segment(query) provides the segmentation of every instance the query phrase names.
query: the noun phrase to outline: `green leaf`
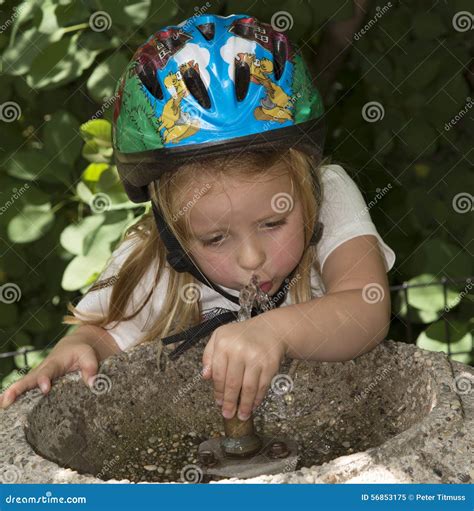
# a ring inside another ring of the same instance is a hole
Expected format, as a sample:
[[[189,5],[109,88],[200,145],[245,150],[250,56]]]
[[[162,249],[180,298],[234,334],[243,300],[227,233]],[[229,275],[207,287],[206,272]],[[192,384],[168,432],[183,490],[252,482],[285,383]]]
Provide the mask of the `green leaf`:
[[[35,180],[43,178],[49,165],[49,158],[44,152],[36,149],[26,149],[14,154],[5,165],[8,174],[19,179],[26,180]]]
[[[408,280],[408,285],[434,284],[421,287],[410,287],[407,294],[409,303],[417,309],[433,313],[439,311],[445,307],[443,285],[436,285],[433,283],[438,283],[440,279],[431,274],[423,274]],[[456,306],[461,300],[459,293],[447,286],[446,299],[447,303],[446,307],[450,309]]]
[[[99,228],[105,220],[105,215],[97,214],[85,218],[81,221],[79,223],[70,225],[63,230],[60,236],[60,244],[69,252],[76,255],[81,255],[86,254],[90,245],[90,241]]]
[[[112,126],[110,122],[106,120],[102,119],[96,119],[88,121],[80,126],[80,131],[81,135],[86,142],[93,141],[99,146],[108,148],[112,146]]]
[[[100,178],[101,174],[105,171],[109,169],[109,164],[105,163],[90,163],[84,171],[82,175],[82,179],[87,182],[96,183]]]
[[[72,165],[81,152],[82,145],[82,141],[79,135],[79,123],[75,117],[67,111],[59,110],[52,115],[51,119],[46,125],[44,132],[44,137],[45,147],[48,152],[53,155],[57,155],[59,161],[67,165]]]
[[[87,82],[87,87],[90,94],[99,104],[114,96],[114,92],[117,84],[117,82],[128,63],[129,59],[123,54],[119,52],[115,52],[109,57],[98,65],[91,74]]]
[[[425,273],[441,276],[440,272],[444,275],[451,278],[463,278],[472,274],[472,260],[462,248],[437,238],[433,238],[424,241],[418,246],[413,246],[413,254],[408,263],[408,269],[407,273],[417,273],[421,267]]]
[[[91,66],[100,49],[90,50],[78,44],[80,34],[76,33],[70,37],[66,37],[49,45],[44,51],[33,60],[27,79],[27,83],[33,88],[46,89],[51,89],[75,80],[81,76],[83,72]]]
[[[77,24],[81,22],[88,22],[91,13],[89,11],[83,4],[82,2],[73,1],[67,4],[57,5],[55,14],[57,19],[60,26],[66,26],[72,23]]]
[[[92,0],[89,5],[93,11],[105,11],[112,21],[111,28],[115,25],[119,25],[129,29],[131,25],[140,25],[146,22],[151,4],[151,0],[141,0],[137,1],[130,0],[126,2],[117,2],[114,0]]]
[[[113,153],[113,148],[111,147],[107,148],[99,145],[95,140],[88,140],[84,145],[82,151],[82,156],[87,160],[91,162],[98,163],[110,163]]]
[[[443,319],[429,326],[417,339],[416,344],[419,348],[431,351],[448,353],[448,344],[446,341],[446,329]],[[470,353],[473,347],[472,340],[472,333],[468,331],[468,325],[455,320],[451,320],[448,325],[450,329],[450,343],[451,353],[455,354],[463,352]]]
[[[88,205],[92,199],[94,195],[93,193],[85,183],[81,182],[79,182],[76,187],[76,193],[80,200]]]
[[[107,261],[111,254],[111,251],[104,244],[100,244],[95,247],[85,256],[81,255],[76,256],[68,265],[65,270],[63,275],[61,284],[64,290],[69,291],[75,291],[80,289],[90,283],[104,268]]]
[[[17,243],[28,243],[36,240],[40,238],[51,228],[54,221],[54,215],[51,209],[51,204],[47,203],[42,205],[25,205],[19,215],[15,216],[8,224],[8,235],[10,240]]]
[[[418,323],[427,324],[432,323],[440,318],[440,313],[438,312],[420,310],[410,305],[410,313],[408,318],[408,310],[405,298],[403,291],[399,291],[397,295],[393,305],[394,311],[396,315],[406,319],[414,323]]]
[[[38,27],[38,31],[44,33],[49,34],[53,34],[58,31],[59,27],[55,12],[56,8],[56,2],[49,0],[44,0],[40,3],[41,11],[41,21]]]
[[[15,364],[18,369],[24,369],[28,368],[33,369],[36,367],[46,358],[47,354],[45,351],[34,351],[26,354],[26,356],[23,354],[14,356],[14,360]],[[21,348],[28,349],[35,349],[35,346],[31,345],[26,345]],[[27,362],[25,364],[25,357]],[[47,351],[51,350],[46,350]]]

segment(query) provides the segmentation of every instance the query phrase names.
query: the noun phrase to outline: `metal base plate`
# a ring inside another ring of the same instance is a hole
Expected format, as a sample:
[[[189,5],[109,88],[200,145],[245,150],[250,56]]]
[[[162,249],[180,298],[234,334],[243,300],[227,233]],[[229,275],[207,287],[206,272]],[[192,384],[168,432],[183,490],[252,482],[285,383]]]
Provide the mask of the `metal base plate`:
[[[201,443],[198,449],[199,453],[203,451],[212,451],[217,462],[214,466],[200,466],[204,474],[218,478],[229,478],[233,477],[242,478],[249,478],[261,475],[269,475],[293,471],[295,470],[298,460],[298,448],[297,443],[292,440],[272,437],[262,437],[262,447],[260,451],[251,457],[238,459],[225,457],[221,445],[222,438],[214,438]],[[286,457],[273,459],[268,454],[268,450],[270,445],[277,440],[286,442],[289,453]]]

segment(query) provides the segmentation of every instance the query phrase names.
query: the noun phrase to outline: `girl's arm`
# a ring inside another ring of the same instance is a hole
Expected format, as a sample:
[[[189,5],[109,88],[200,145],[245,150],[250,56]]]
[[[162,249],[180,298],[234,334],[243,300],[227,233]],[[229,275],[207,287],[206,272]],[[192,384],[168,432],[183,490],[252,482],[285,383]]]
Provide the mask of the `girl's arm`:
[[[326,361],[343,361],[352,359],[371,350],[386,337],[389,328],[391,306],[389,288],[383,257],[380,252],[377,239],[372,235],[363,235],[349,240],[338,247],[329,255],[325,263],[322,276],[326,289],[326,295],[307,302],[271,310],[255,318],[259,318],[281,338],[287,346],[286,353],[290,358]]]
[[[81,341],[90,345],[97,354],[99,361],[101,361],[110,356],[122,351],[115,341],[111,334],[108,333],[105,329],[91,325],[80,325],[74,332],[67,336],[62,338],[58,343],[64,343]]]

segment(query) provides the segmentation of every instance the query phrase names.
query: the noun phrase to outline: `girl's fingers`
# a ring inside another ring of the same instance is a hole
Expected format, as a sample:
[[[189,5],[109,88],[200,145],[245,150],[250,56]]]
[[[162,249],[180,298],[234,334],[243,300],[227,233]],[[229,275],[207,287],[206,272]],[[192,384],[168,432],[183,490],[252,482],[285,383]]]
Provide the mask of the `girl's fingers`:
[[[42,373],[38,375],[37,380],[38,385],[41,390],[46,395],[49,391],[51,386],[50,379],[46,374]]]
[[[253,409],[257,408],[261,403],[264,399],[268,391],[272,379],[272,375],[262,371],[259,382],[258,389],[253,406]]]
[[[86,347],[90,349],[86,349],[79,354],[77,362],[81,372],[83,380],[86,385],[91,386],[93,382],[92,378],[97,374],[98,370],[98,361],[96,353],[92,347]]]
[[[6,389],[2,395],[1,407],[6,408],[12,404],[16,399],[19,396],[26,391],[37,387],[38,383],[38,379],[42,373],[35,371],[30,373],[25,376],[20,380],[14,383],[7,389]]]
[[[244,374],[245,366],[243,362],[238,361],[232,362],[232,361],[228,363],[225,379],[224,399],[223,408],[223,416],[228,419],[232,418],[235,414],[240,391],[242,387],[242,383]]]
[[[261,368],[258,367],[250,369],[245,369],[243,380],[238,413],[239,420],[247,420],[250,416],[252,412],[252,408],[256,398],[259,382],[261,372]]]
[[[211,370],[212,366],[212,362],[214,350],[214,332],[207,344],[205,349],[203,353],[202,361],[203,365],[202,375],[204,379],[212,378],[212,372]]]
[[[61,373],[61,367],[59,363],[56,359],[52,358],[50,359],[45,359],[41,365],[31,371],[21,379],[11,385],[0,397],[0,406],[4,408],[8,407],[15,401],[17,397],[24,393],[25,391],[33,389],[39,386],[43,393],[47,393],[51,386],[51,380],[63,373]]]
[[[214,352],[214,355],[212,363],[212,370],[214,389],[214,394],[216,402],[220,405],[222,405],[224,398],[224,391],[226,378],[227,366],[228,363],[226,354],[221,351],[217,352]]]

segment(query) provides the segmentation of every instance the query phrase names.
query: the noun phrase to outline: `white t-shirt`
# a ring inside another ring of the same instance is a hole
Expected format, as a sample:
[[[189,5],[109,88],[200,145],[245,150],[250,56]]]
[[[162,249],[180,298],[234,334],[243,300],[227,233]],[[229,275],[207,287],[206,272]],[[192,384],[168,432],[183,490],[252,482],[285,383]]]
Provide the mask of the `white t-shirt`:
[[[317,253],[322,269],[327,258],[339,245],[357,236],[371,234],[377,237],[383,254],[387,273],[393,267],[396,257],[394,251],[383,241],[371,219],[368,208],[358,187],[341,166],[333,164],[321,167],[321,177],[324,197],[320,212],[320,220],[324,225],[323,234],[317,246]],[[132,319],[115,324],[108,330],[122,350],[126,350],[137,344],[147,330],[151,329],[153,322],[161,308],[168,285],[169,272],[167,265],[150,299],[140,312]],[[110,286],[86,294],[77,305],[78,311],[104,315],[107,311],[112,289]],[[215,308],[238,310],[239,305],[230,301],[209,287],[199,282],[202,310],[203,314]],[[139,284],[135,288],[128,306],[127,315],[137,309],[151,290],[154,282],[154,268],[150,267]],[[137,241],[135,237],[123,242],[114,252],[111,262],[101,275],[100,280],[116,274]],[[313,268],[311,276],[312,297],[319,297],[325,295],[325,288],[318,273]],[[220,286],[230,294],[239,297],[239,291]],[[290,296],[288,292],[286,298],[280,307],[291,305]]]

